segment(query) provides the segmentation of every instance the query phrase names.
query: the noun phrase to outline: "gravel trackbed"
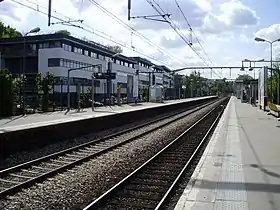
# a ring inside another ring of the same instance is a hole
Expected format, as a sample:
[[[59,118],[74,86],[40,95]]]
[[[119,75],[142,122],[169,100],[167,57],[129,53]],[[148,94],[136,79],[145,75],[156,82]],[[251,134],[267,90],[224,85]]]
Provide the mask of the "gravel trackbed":
[[[165,127],[149,134],[139,139],[133,141],[125,145],[91,160],[63,173],[57,175],[35,186],[31,187],[5,199],[0,200],[0,208],[5,209],[80,209],[97,197],[103,192],[112,186],[139,166],[149,158],[161,149],[182,132],[200,117],[216,106],[217,102]]]

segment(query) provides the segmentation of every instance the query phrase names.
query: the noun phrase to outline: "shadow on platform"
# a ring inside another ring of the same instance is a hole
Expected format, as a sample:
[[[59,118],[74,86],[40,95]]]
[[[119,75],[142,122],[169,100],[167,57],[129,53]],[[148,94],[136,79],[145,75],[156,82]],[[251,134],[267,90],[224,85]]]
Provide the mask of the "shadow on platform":
[[[240,191],[246,191],[244,190],[251,191],[267,192],[274,193],[280,193],[280,185],[276,184],[271,184],[257,183],[251,182],[253,183],[234,182],[219,182],[201,179],[197,179],[196,182],[200,184],[194,186],[197,186],[197,188],[206,189],[216,189],[217,186],[217,184],[219,189],[229,190]],[[245,188],[244,186],[245,184]]]
[[[280,178],[280,175],[274,172],[269,171],[266,169],[256,164],[250,164],[251,167],[256,168],[257,168],[264,173],[268,175],[273,177]]]
[[[9,120],[6,122],[1,124],[1,125],[5,125],[14,121],[21,118],[26,117],[26,116],[21,115],[19,116],[8,118]]]

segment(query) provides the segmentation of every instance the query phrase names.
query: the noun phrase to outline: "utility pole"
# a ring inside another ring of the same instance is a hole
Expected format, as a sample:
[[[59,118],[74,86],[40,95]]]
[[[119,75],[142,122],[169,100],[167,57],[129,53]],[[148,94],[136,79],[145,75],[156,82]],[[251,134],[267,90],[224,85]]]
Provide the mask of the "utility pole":
[[[70,104],[70,72],[73,71],[86,69],[90,67],[95,68],[95,67],[99,67],[102,68],[102,64],[92,64],[94,65],[82,66],[84,67],[74,68],[68,69],[67,80],[68,80],[67,85],[67,111],[69,112],[71,107]],[[87,71],[89,70],[85,70],[83,71]],[[92,70],[91,72],[93,72]],[[93,82],[94,84],[94,81]]]

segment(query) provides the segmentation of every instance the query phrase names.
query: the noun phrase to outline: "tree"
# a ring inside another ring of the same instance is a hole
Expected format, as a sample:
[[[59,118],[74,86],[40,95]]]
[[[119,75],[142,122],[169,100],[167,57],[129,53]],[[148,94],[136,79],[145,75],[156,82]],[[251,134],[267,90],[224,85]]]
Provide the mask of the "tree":
[[[253,77],[251,77],[251,76],[247,74],[242,74],[244,75],[240,75],[235,79],[238,80],[243,80],[244,83],[245,81],[245,83],[253,79]]]
[[[116,53],[122,53],[123,51],[123,49],[119,46],[116,45],[116,46],[111,45],[113,46],[108,45],[108,47],[107,45],[108,49]]]
[[[21,112],[23,112],[22,108],[23,100],[23,96],[21,91],[22,89],[26,84],[26,76],[22,75],[19,76],[13,79],[13,93],[14,105],[16,108],[19,103],[20,107]],[[16,109],[17,111],[17,108]]]
[[[270,76],[270,70],[268,71],[269,76],[268,81],[268,95],[269,101],[274,102],[278,101],[277,100],[277,95],[278,73],[276,70],[276,69],[280,69],[280,65],[279,62],[274,62],[273,65],[273,69],[275,69],[272,73],[272,79]],[[272,81],[272,89],[273,97],[271,101],[271,79]],[[274,60],[279,61],[280,59],[280,57],[279,56]]]
[[[139,81],[138,86],[138,94],[140,99],[142,99],[142,98],[144,94],[144,89],[142,81]]]
[[[70,36],[72,34],[67,30],[62,29],[64,30],[59,30],[54,33],[57,34],[61,34]]]
[[[36,83],[38,91],[43,92],[43,95],[41,101],[41,107],[43,112],[48,111],[48,110],[50,103],[50,91],[55,91],[53,90],[54,78],[54,74],[50,72],[47,72],[46,76],[44,78],[41,72],[39,72],[36,76]]]
[[[6,69],[2,69],[4,70],[0,70],[0,117],[7,117],[12,115],[13,113],[13,81],[12,74]]]
[[[26,83],[26,76],[22,75],[19,76],[13,79],[13,90],[15,95],[19,95],[20,93],[20,91]]]
[[[8,25],[9,26],[5,26],[3,22],[0,21],[0,38],[10,38],[21,37],[22,35],[21,33],[14,28],[12,28]]]

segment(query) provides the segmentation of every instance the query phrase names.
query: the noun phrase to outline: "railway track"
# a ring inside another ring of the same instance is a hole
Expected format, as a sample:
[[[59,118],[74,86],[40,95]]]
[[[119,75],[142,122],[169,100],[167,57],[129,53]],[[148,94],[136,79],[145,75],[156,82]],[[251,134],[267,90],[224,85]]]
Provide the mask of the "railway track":
[[[192,160],[204,142],[209,136],[217,123],[225,107],[221,105],[212,110],[193,125],[164,148],[142,165],[114,186],[86,207],[83,210],[95,209],[93,210],[102,209],[127,209],[139,210],[148,209],[164,209],[169,198],[179,182],[179,181],[182,176],[188,169]],[[225,105],[226,100],[221,103]]]
[[[0,171],[0,199],[8,195],[14,194],[22,189],[29,187],[48,178],[66,170],[101,154],[116,148],[133,140],[141,137],[156,130],[185,117],[217,101],[213,102],[202,104],[196,107],[192,107],[186,110],[171,116],[170,115],[162,117],[135,127],[98,139],[49,155],[9,168],[4,170]],[[133,135],[133,132],[141,130],[142,129],[144,130],[139,134]]]

